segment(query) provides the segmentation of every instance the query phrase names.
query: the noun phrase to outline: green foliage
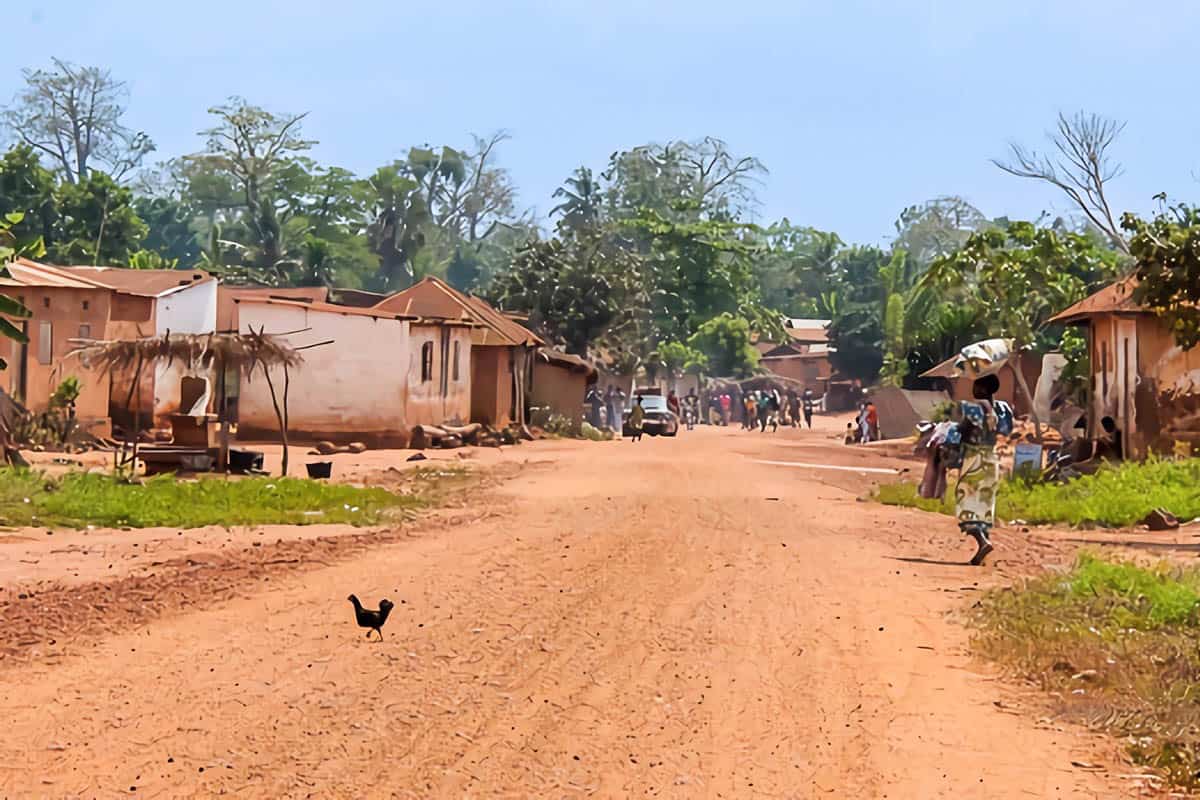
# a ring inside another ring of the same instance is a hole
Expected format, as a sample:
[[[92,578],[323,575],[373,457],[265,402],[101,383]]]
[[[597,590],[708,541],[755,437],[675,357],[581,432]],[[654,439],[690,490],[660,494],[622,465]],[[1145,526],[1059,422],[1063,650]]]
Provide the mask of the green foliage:
[[[75,376],[67,376],[56,388],[49,401],[50,410],[66,409],[77,401],[81,391],[81,381]]]
[[[71,472],[57,479],[29,470],[0,469],[0,523],[13,526],[52,525],[81,528],[87,525],[142,527],[186,527],[279,524],[345,523],[363,526],[377,522],[388,509],[419,506],[420,500],[410,495],[398,496],[378,488],[362,488],[297,479],[264,478],[179,480],[170,475],[160,475],[135,485],[103,474]]]
[[[743,378],[748,377],[756,371],[759,361],[759,354],[752,344],[751,327],[747,320],[726,313],[704,322],[688,340],[687,345],[705,356],[710,370],[717,376]]]
[[[1155,509],[1164,508],[1182,519],[1200,518],[1200,459],[1174,460],[1152,460],[1144,462],[1128,462],[1102,468],[1093,475],[1077,478],[1065,485],[1054,483],[1028,483],[1018,480],[1007,480],[1002,483],[997,502],[997,519],[1002,520],[1023,520],[1037,525],[1041,523],[1125,527],[1134,526]],[[886,504],[906,506],[953,514],[950,501],[928,500],[918,497],[915,485],[910,483],[880,485],[876,499]]]
[[[140,196],[134,199],[134,210],[147,226],[147,234],[141,244],[143,250],[155,253],[165,262],[178,264],[182,269],[190,269],[198,264],[201,252],[201,242],[193,223],[193,213],[181,202],[169,197],[156,197]]]
[[[1135,295],[1137,300],[1162,315],[1168,324],[1178,345],[1186,349],[1200,343],[1200,208],[1180,204],[1156,215],[1153,220],[1144,221],[1129,213],[1124,215],[1121,227],[1130,233],[1130,251],[1136,263],[1135,273],[1138,279]]]
[[[23,220],[23,214],[19,212],[9,212],[0,216],[0,268],[17,256],[31,249],[40,249],[40,239],[31,245],[21,243],[13,231]],[[28,343],[28,335],[14,324],[11,319],[26,319],[32,316],[30,311],[14,298],[0,294],[0,336],[21,343]],[[7,365],[4,359],[0,359],[0,370],[6,369]]]
[[[1042,335],[1047,319],[1081,298],[1116,274],[1120,258],[1118,253],[1101,245],[1093,238],[1084,234],[1057,231],[1028,222],[1007,222],[1003,226],[972,234],[961,249],[948,256],[935,259],[923,279],[925,288],[942,293],[950,301],[975,309],[989,336],[1015,339],[1021,346],[1035,344],[1046,350],[1057,342]]]
[[[57,218],[52,241],[47,243],[47,254],[53,263],[106,265],[126,263],[130,254],[138,249],[148,230],[133,208],[133,194],[128,187],[120,186],[106,174],[93,171],[83,180],[76,183],[61,183],[54,193],[54,201]]]
[[[656,359],[671,376],[678,377],[685,373],[698,373],[708,368],[708,358],[704,353],[681,342],[667,342],[659,345],[656,351]]]
[[[1084,555],[1080,560],[1070,579],[1070,591],[1077,596],[1088,598],[1104,598],[1109,601],[1120,620],[1114,620],[1122,627],[1144,629],[1166,625],[1197,624],[1196,612],[1200,603],[1200,583],[1193,574],[1187,585],[1163,567],[1152,571],[1130,563],[1114,563]]]

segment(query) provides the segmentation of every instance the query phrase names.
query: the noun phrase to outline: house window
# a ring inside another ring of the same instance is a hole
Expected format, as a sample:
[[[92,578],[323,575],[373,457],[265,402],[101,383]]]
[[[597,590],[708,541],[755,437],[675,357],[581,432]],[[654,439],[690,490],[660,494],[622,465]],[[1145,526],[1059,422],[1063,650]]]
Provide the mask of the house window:
[[[460,379],[460,353],[461,343],[455,340],[453,347],[453,380],[457,383]]]
[[[43,304],[44,308],[50,308],[50,304],[51,304],[49,296],[45,296],[44,298],[43,296]]]
[[[53,342],[52,323],[48,321],[43,321],[39,323],[38,347],[38,363],[45,365],[49,365],[52,361],[52,346]]]
[[[86,311],[89,310],[90,306],[90,301],[86,300],[82,300],[82,310]]]
[[[432,341],[428,341],[423,344],[421,354],[421,381],[426,382],[431,381],[433,376],[433,355],[434,345]]]

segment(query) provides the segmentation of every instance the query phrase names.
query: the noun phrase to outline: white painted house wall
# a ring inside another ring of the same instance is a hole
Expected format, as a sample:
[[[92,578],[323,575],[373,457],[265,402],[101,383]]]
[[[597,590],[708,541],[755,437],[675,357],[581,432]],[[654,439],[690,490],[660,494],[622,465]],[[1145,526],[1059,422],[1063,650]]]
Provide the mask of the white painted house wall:
[[[405,422],[409,368],[408,321],[245,300],[239,303],[239,324],[278,333],[309,329],[286,338],[296,347],[332,340],[329,344],[303,351],[304,364],[290,371],[289,430],[319,438],[341,439],[352,438],[394,440],[408,437]],[[260,370],[249,379],[241,377],[238,418],[240,428],[274,432],[278,427],[269,388]],[[271,372],[277,393],[282,393],[282,369]]]
[[[216,330],[217,300],[217,280],[208,280],[156,298],[154,311],[155,335],[161,336],[169,331],[174,334],[210,333]],[[187,365],[179,363],[166,364],[158,363],[155,367],[154,390],[154,416],[158,421],[168,413],[179,413],[181,380],[185,375],[193,374]],[[211,402],[211,376],[200,375],[209,379],[210,385],[209,397]]]

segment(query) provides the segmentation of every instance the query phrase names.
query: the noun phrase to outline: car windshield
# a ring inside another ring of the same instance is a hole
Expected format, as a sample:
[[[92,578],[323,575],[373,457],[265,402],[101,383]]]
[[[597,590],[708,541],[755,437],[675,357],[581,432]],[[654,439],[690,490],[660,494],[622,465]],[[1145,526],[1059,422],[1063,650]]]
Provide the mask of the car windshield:
[[[649,395],[642,395],[642,407],[647,413],[652,412],[663,412],[668,410],[666,399],[661,396]]]

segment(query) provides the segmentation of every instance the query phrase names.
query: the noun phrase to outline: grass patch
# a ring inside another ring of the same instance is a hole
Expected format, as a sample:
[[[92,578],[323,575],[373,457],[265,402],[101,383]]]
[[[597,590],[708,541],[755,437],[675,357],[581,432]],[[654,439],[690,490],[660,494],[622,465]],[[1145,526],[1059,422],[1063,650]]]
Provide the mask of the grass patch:
[[[1134,526],[1155,508],[1166,508],[1182,520],[1200,517],[1200,458],[1179,460],[1152,460],[1140,463],[1127,463],[1103,468],[1094,475],[1080,477],[1065,485],[1008,479],[1002,482],[997,501],[997,520],[1019,520],[1034,524],[1055,523],[1125,527]],[[886,504],[919,508],[929,511],[953,514],[953,503],[919,498],[915,483],[899,483],[880,486],[876,498]]]
[[[973,645],[977,652],[1053,694],[1065,717],[1125,739],[1134,761],[1159,771],[1173,786],[1189,790],[1200,789],[1200,569],[1166,565],[1147,567],[1082,555],[1070,573],[1042,576],[1016,587],[987,593],[972,611]]]
[[[72,472],[56,478],[32,470],[0,469],[0,523],[8,526],[115,527],[185,527],[283,524],[346,523],[356,525],[375,524],[390,510],[414,509],[424,504],[420,491],[398,495],[380,488],[362,488],[303,479],[255,477],[234,479],[210,478],[179,480],[169,474],[152,477],[140,483],[127,483],[104,474]]]

